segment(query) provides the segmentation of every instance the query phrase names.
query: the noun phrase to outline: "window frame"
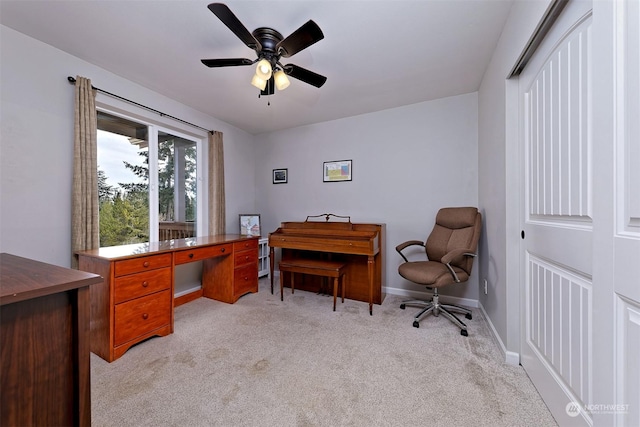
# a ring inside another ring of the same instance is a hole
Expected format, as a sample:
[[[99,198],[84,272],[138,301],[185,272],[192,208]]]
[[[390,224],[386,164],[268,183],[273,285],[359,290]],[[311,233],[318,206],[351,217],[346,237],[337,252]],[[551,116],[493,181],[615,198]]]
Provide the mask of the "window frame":
[[[186,125],[176,126],[172,119],[165,117],[150,117],[147,110],[135,106],[118,102],[110,102],[98,93],[96,97],[96,109],[101,112],[135,122],[148,127],[149,151],[149,242],[159,242],[159,211],[158,207],[159,199],[158,176],[158,132],[165,132],[178,137],[192,141],[196,144],[196,224],[195,231],[197,236],[203,236],[208,234],[208,196],[206,188],[208,166],[207,162],[208,136],[201,131],[195,131],[193,127]],[[151,174],[152,170],[157,172]]]

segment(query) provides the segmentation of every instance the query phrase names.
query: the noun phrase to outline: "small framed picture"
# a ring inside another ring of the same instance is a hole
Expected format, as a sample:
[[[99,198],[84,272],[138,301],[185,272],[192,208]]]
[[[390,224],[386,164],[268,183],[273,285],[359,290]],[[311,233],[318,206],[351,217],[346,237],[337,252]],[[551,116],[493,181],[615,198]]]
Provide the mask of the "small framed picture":
[[[273,184],[278,184],[287,183],[288,181],[288,169],[284,168],[285,169],[273,169]]]
[[[261,231],[260,214],[239,214],[240,233],[241,235],[256,236],[261,236]]]
[[[323,182],[329,182],[352,181],[352,160],[340,160],[338,161],[331,161],[323,163]]]

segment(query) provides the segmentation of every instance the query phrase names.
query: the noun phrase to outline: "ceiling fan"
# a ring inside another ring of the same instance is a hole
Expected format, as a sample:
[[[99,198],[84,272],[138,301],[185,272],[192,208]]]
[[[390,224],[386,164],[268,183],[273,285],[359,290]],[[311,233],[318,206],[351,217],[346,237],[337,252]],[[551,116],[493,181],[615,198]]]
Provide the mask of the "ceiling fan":
[[[246,28],[224,3],[210,3],[208,7],[244,44],[255,51],[258,58],[254,60],[243,58],[213,59],[202,59],[201,62],[208,67],[244,66],[259,63],[251,83],[261,90],[261,95],[270,95],[274,93],[274,86],[281,90],[289,86],[289,76],[319,88],[327,81],[326,77],[293,64],[282,65],[279,59],[290,57],[324,38],[322,31],[314,21],[310,20],[285,38],[277,31],[268,27],[261,27],[249,32]]]

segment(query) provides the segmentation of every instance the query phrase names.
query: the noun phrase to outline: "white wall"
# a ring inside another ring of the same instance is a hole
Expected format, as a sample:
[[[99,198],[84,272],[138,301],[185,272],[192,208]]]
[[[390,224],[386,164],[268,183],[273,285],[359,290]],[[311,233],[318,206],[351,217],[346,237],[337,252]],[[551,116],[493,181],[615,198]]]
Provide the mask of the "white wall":
[[[309,215],[328,213],[351,216],[352,222],[386,222],[386,277],[383,284],[388,292],[407,295],[412,291],[425,292],[424,287],[414,285],[401,278],[396,272],[401,259],[394,249],[397,244],[410,239],[425,240],[433,226],[437,209],[446,206],[477,206],[477,93],[472,93],[338,120],[265,134],[257,135],[256,194],[257,212],[261,214],[264,235],[275,230],[282,221],[302,221]],[[322,183],[323,161],[353,159],[353,178],[352,182]],[[477,271],[469,283],[447,287],[441,293],[472,300],[478,300]],[[272,169],[288,167],[288,184],[272,184]]]
[[[79,75],[91,79],[93,85],[208,129],[222,131],[224,135],[226,192],[227,198],[227,231],[237,233],[237,214],[255,210],[254,171],[255,158],[253,148],[255,137],[228,124],[201,113],[52,47],[0,25],[0,84],[1,88],[0,169],[0,252],[7,252],[62,266],[70,266],[70,226],[73,143],[74,87],[67,82],[67,77]]]
[[[517,110],[517,99],[512,98],[517,92],[517,81],[505,80],[548,6],[551,0],[518,0],[512,6],[509,17],[482,81],[478,95],[479,118],[478,123],[479,191],[479,204],[485,218],[483,234],[481,238],[481,252],[479,273],[480,281],[488,279],[488,294],[480,293],[480,302],[507,351],[519,353],[519,304],[518,247],[519,243],[518,188],[518,147]]]
[[[477,136],[478,115],[477,94],[468,94],[325,123],[254,136],[219,121],[6,27],[0,27],[2,96],[1,163],[0,250],[64,266],[70,265],[70,221],[73,131],[73,86],[66,81],[67,76],[85,75],[96,86],[204,127],[222,131],[225,135],[225,168],[227,204],[227,232],[237,232],[238,213],[261,212],[264,232],[273,231],[281,221],[303,219],[308,215],[329,212],[352,216],[353,222],[383,222],[387,224],[386,271],[385,286],[398,293],[424,292],[423,288],[404,281],[396,274],[400,258],[394,251],[395,245],[409,239],[425,239],[441,206],[478,205]],[[353,159],[353,182],[322,183],[322,161]],[[471,300],[478,300],[477,267],[469,285],[457,285],[444,293]],[[271,185],[273,168],[289,168],[289,184]]]

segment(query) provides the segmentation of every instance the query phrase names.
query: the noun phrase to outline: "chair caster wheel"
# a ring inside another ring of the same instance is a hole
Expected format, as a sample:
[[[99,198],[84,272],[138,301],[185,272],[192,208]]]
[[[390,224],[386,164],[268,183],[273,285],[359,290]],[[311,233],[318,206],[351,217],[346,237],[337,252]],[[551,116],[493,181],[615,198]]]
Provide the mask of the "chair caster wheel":
[[[468,334],[467,330],[463,329],[460,332],[462,336],[468,336]]]
[[[472,314],[468,313],[465,315],[466,319],[472,320]]]
[[[400,306],[401,307],[399,308],[404,310],[406,307],[406,305],[405,304],[401,304]]]
[[[418,321],[414,321],[413,323],[413,327],[418,328],[419,328],[419,323]]]

